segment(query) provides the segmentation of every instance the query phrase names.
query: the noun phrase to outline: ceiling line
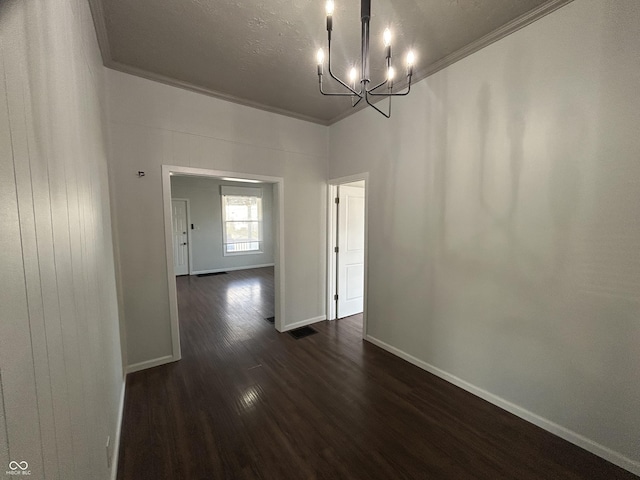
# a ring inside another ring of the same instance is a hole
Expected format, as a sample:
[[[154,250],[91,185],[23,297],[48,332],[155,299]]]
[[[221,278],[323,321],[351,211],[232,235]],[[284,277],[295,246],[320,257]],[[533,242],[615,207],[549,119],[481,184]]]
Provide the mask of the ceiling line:
[[[103,62],[105,66],[111,58],[111,55],[105,20],[104,9],[101,0],[88,0],[96,32],[96,35]]]
[[[272,113],[278,114],[326,126],[330,125],[328,121],[267,105],[216,91],[187,82],[169,77],[164,75],[146,71],[146,70],[111,60],[104,62],[105,67],[164,84],[176,87],[234,103],[258,109]]]

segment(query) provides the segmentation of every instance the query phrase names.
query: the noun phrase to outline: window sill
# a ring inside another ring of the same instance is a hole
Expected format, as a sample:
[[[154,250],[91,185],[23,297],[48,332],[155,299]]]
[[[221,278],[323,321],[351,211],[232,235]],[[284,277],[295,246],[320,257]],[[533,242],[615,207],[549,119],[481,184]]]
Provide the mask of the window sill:
[[[265,252],[260,250],[261,251],[251,251],[231,252],[223,252],[223,256],[227,257],[248,255],[255,255],[262,254]]]

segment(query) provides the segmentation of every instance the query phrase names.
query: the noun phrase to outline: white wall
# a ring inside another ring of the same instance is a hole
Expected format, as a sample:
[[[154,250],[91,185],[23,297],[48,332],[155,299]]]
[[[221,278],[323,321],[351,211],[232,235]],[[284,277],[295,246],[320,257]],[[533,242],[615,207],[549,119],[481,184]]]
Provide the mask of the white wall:
[[[391,121],[368,109],[330,127],[330,178],[370,171],[368,334],[422,361],[483,391],[487,398],[512,402],[512,409],[640,474],[640,355],[640,134],[640,27],[640,3],[635,0],[579,0],[417,84],[409,97],[396,100]]]
[[[190,199],[190,223],[194,224],[194,229],[190,230],[191,241],[190,246],[194,273],[228,268],[229,269],[273,264],[274,260],[273,243],[273,218],[272,214],[273,202],[273,185],[224,181],[213,178],[181,176],[173,175],[171,179],[171,188],[172,198]],[[263,247],[261,253],[252,253],[241,255],[232,255],[224,256],[223,250],[222,208],[220,185],[239,186],[261,189],[263,217],[262,221],[263,233]]]
[[[110,165],[111,185],[114,200],[128,350],[128,364],[134,365],[172,354],[164,234],[161,165],[174,165],[271,176],[284,178],[285,326],[300,321],[323,316],[325,300],[326,156],[327,128],[322,126],[246,107],[110,70],[108,78],[112,150]],[[137,177],[138,170],[146,171],[145,177]]]
[[[123,382],[107,177],[106,125],[103,100],[104,74],[88,4],[79,0],[11,0],[0,3],[0,230],[1,234],[0,267],[0,471],[4,475],[10,461],[27,462],[33,479],[105,479],[110,477],[105,446],[109,435],[113,453]]]

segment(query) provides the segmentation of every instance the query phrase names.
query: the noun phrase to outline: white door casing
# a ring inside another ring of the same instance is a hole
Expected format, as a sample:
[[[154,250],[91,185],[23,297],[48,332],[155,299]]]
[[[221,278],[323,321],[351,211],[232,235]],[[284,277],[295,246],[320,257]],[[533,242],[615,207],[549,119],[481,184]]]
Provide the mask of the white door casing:
[[[174,200],[172,202],[172,222],[173,234],[174,270],[176,275],[189,275],[188,229],[187,206],[187,200]]]
[[[364,233],[365,221],[365,188],[342,185],[338,187],[339,204],[338,209],[338,317],[342,318],[363,312],[364,274],[364,249],[365,237]]]

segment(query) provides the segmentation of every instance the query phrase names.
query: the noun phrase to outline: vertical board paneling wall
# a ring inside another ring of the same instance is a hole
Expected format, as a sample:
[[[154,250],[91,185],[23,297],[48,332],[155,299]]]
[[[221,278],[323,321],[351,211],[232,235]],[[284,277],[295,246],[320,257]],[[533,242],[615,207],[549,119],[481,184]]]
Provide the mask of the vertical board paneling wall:
[[[2,245],[0,252],[0,367],[2,415],[0,419],[0,474],[9,467],[9,462],[27,462],[33,479],[105,479],[112,476],[105,449],[108,436],[113,449],[123,386],[121,355],[107,179],[107,145],[103,100],[104,74],[88,4],[83,0],[28,1],[14,0],[0,4],[0,226]]]

